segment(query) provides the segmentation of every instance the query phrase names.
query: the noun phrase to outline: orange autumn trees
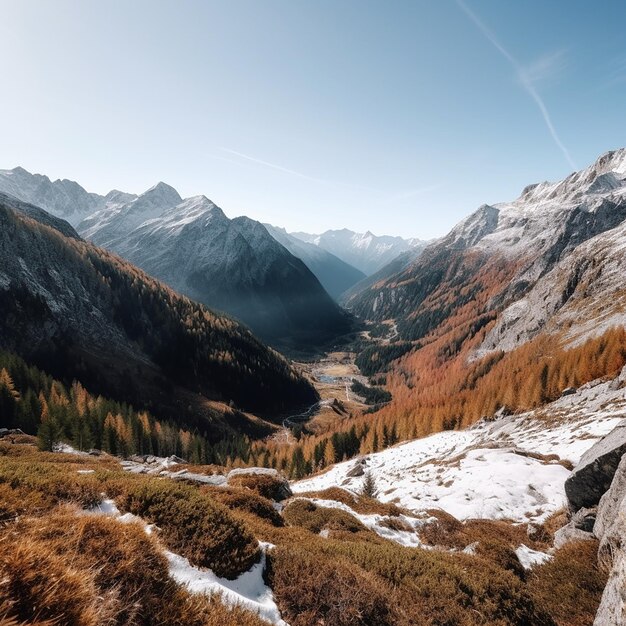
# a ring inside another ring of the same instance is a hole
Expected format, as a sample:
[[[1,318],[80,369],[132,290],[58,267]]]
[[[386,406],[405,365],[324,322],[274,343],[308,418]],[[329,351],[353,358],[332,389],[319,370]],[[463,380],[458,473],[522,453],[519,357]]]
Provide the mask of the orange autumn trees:
[[[374,414],[366,414],[338,423],[332,431],[301,437],[295,446],[300,450],[297,475],[302,475],[303,462],[306,473],[315,471],[359,453],[366,454],[380,450],[399,441],[411,439],[446,429],[466,427],[504,407],[512,411],[522,411],[538,407],[559,397],[566,387],[577,387],[596,378],[615,376],[626,363],[626,329],[617,326],[581,344],[570,346],[557,336],[541,336],[509,353],[495,352],[477,361],[468,361],[472,346],[480,343],[482,332],[462,348],[455,358],[448,358],[446,351],[450,337],[441,338],[393,363],[387,375],[387,385],[394,397],[393,401]],[[253,455],[268,464],[293,474],[294,444],[258,442],[253,445]]]

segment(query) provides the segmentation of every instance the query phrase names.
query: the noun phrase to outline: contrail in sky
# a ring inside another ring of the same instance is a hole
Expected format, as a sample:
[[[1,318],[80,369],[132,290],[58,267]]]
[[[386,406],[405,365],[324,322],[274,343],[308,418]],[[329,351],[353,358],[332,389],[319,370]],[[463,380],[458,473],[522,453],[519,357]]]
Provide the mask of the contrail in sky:
[[[576,171],[577,167],[572,158],[569,152],[561,140],[554,126],[549,113],[545,104],[532,82],[527,75],[523,67],[500,42],[495,35],[484,23],[467,5],[463,0],[456,0],[459,6],[475,24],[483,34],[491,43],[509,62],[515,70],[525,90],[534,101],[539,109],[546,125],[554,141],[565,157],[569,165]]]

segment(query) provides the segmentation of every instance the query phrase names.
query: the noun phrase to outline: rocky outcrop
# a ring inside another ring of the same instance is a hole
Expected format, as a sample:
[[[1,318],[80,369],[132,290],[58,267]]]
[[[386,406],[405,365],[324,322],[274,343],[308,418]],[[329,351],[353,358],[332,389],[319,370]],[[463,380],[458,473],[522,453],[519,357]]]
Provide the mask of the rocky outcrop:
[[[355,463],[345,475],[350,478],[364,476],[367,464],[367,458],[361,458],[355,462]]]
[[[609,489],[601,498],[594,527],[594,535],[600,540],[599,559],[602,564],[611,568],[610,573],[593,626],[605,626],[611,624],[626,624],[626,466],[626,456],[624,456],[619,465]]]
[[[600,565],[611,570],[593,626],[626,625],[626,419],[612,431],[588,450],[564,485],[572,515],[569,523],[555,533],[555,547],[560,547],[571,540],[597,538],[600,542],[598,556]],[[625,368],[616,381],[626,375]],[[588,531],[593,521],[592,534]]]
[[[601,540],[606,536],[620,514],[620,510],[623,502],[626,496],[626,455],[621,460],[616,471],[609,490],[602,496],[597,510],[595,523],[593,529],[594,534]]]
[[[575,513],[568,524],[556,531],[554,538],[554,545],[557,549],[572,541],[583,540],[592,540],[595,538],[591,531],[593,529],[596,517],[596,510],[583,508]]]
[[[626,452],[626,419],[606,436],[591,447],[583,456],[575,469],[565,483],[565,491],[572,511],[593,507],[597,505],[603,495],[609,488],[622,457]]]

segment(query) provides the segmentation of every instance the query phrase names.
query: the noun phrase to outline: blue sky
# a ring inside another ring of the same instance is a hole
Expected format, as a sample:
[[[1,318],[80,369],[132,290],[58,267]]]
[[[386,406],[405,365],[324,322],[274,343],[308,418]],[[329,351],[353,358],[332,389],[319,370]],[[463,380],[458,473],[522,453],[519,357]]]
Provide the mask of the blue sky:
[[[0,55],[3,60],[0,99],[0,169],[21,165],[32,171],[76,180],[88,189],[103,193],[114,187],[139,193],[161,179],[173,185],[185,196],[204,193],[233,217],[242,214],[294,230],[316,232],[339,227],[426,238],[442,234],[482,203],[513,199],[527,183],[560,178],[588,164],[604,151],[626,145],[626,3],[621,0],[600,1],[402,0],[131,0],[0,0]]]

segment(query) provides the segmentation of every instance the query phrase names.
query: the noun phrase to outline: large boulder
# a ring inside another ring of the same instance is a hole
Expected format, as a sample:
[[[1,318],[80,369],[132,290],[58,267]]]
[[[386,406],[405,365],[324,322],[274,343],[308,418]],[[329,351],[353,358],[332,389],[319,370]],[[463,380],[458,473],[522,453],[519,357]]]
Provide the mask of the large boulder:
[[[626,452],[626,420],[624,420],[612,431],[606,436],[595,444],[584,454],[579,463],[565,483],[565,489],[571,510],[576,511],[582,508],[592,508],[598,504],[602,496],[609,488],[622,457]]]
[[[596,520],[593,529],[594,534],[601,542],[617,519],[618,513],[623,506],[623,502],[626,497],[626,454],[622,458],[615,473],[610,487],[601,498],[596,514]]]
[[[600,536],[599,560],[603,565],[611,568],[609,576],[593,626],[621,625],[626,623],[626,494],[622,491],[624,483],[622,477],[615,479],[611,488],[612,494],[601,502],[602,511],[598,510],[600,523],[596,522],[594,529]],[[624,463],[620,463],[621,471],[625,470]],[[618,500],[619,504],[614,506]]]
[[[593,626],[606,626],[610,624],[626,624],[626,454],[620,461],[611,483],[610,487],[600,500],[596,515],[596,519],[593,530],[594,534],[600,541],[599,554],[599,561],[605,566],[611,568],[609,576]]]

